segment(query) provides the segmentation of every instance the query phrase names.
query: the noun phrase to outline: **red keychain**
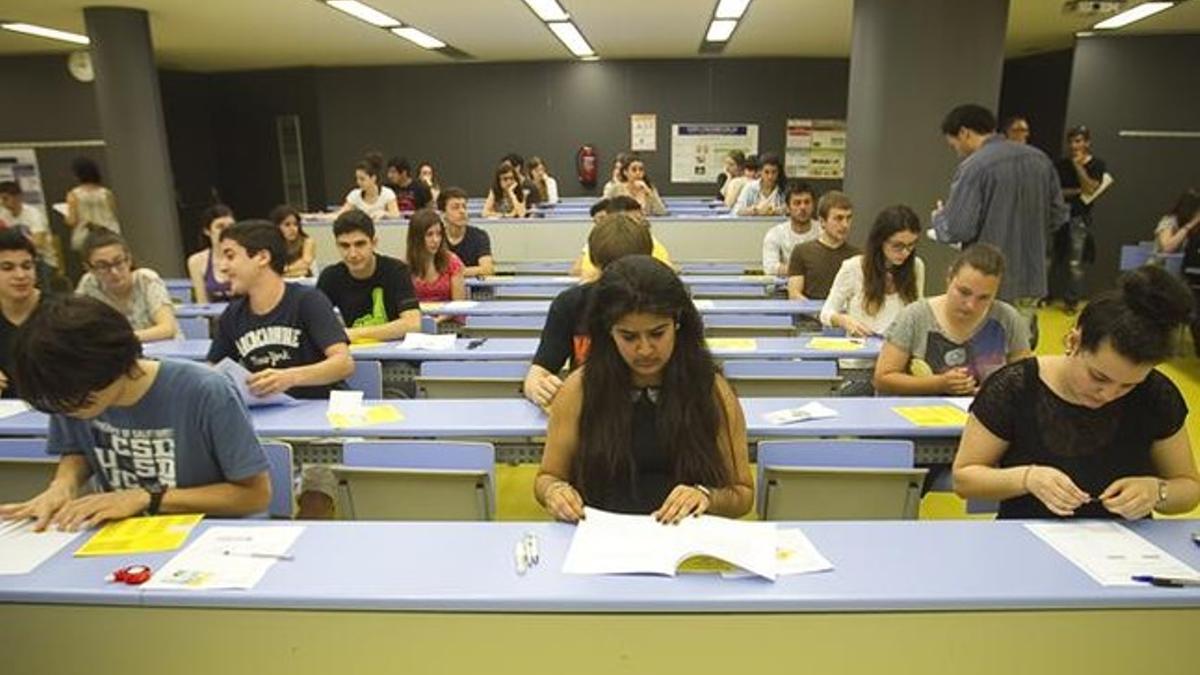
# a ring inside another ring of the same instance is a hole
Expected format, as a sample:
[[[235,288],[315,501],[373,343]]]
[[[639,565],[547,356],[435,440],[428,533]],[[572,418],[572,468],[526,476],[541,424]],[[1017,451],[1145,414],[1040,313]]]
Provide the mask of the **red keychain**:
[[[141,585],[150,579],[153,570],[148,566],[139,564],[121,568],[106,577],[106,581],[124,583],[128,585]]]

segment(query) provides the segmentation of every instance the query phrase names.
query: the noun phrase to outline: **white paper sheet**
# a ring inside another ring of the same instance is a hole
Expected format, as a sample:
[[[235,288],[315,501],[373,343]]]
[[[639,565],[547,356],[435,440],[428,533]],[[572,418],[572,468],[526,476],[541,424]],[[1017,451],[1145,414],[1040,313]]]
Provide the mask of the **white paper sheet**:
[[[946,397],[945,400],[949,403],[959,408],[965,412],[969,413],[969,409],[975,397]]]
[[[50,530],[39,533],[33,531],[34,520],[0,520],[0,575],[14,575],[30,573],[40,564],[54,555],[73,541],[81,532],[61,532]]]
[[[768,412],[762,415],[767,422],[773,425],[779,425],[790,424],[804,421],[837,417],[837,411],[818,402],[814,401],[798,407]]]
[[[797,575],[829,571],[833,569],[832,563],[822,555],[800,529],[777,529],[777,571],[779,576]],[[739,578],[753,575],[749,572],[740,569],[730,572],[723,572],[722,576],[729,578]]]
[[[478,301],[468,300],[458,300],[443,303],[438,307],[438,311],[443,312],[461,311],[474,308],[479,305]]]
[[[778,571],[777,552],[778,538],[775,523],[737,521],[713,516],[686,518],[678,525],[662,525],[651,516],[615,514],[585,506],[585,518],[577,527],[564,563],[563,572],[567,574],[657,574],[674,576],[680,563],[693,556],[704,555],[723,560],[755,574],[774,580]]]
[[[279,393],[261,397],[254,394],[250,391],[246,381],[250,374],[241,364],[227,357],[215,365],[216,370],[227,376],[234,384],[240,396],[249,408],[277,405],[292,405],[296,403],[295,399],[285,393]]]
[[[694,299],[693,302],[694,305],[697,310],[710,310],[715,307],[713,299]]]
[[[1147,575],[1196,579],[1200,579],[1200,573],[1120,524],[1107,522],[1082,522],[1078,523],[1029,523],[1025,527],[1103,586],[1137,586],[1144,585],[1131,579],[1136,575]]]
[[[0,401],[0,419],[16,415],[31,410],[30,406],[21,400],[15,399],[4,399]]]
[[[290,564],[288,552],[303,530],[303,526],[242,527],[232,526],[215,526],[208,529],[154,574],[142,588],[149,590],[187,590],[252,589],[274,564]]]
[[[410,350],[447,351],[453,350],[456,344],[457,337],[454,333],[432,335],[423,333],[407,333],[398,348]]]

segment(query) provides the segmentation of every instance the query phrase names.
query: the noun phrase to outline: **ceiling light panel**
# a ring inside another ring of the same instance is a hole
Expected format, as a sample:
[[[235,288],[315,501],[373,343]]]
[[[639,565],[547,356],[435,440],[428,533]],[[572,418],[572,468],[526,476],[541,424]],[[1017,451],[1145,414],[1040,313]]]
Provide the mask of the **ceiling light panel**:
[[[573,23],[567,21],[565,22],[556,22],[548,23],[547,25],[572,53],[579,57],[584,57],[593,56],[595,53],[582,34]]]
[[[1170,2],[1146,2],[1100,22],[1094,25],[1093,29],[1117,29],[1143,19],[1172,7],[1176,3]]]
[[[531,10],[544,22],[550,22],[565,21],[569,19],[569,15],[565,12],[557,0],[524,0]]]
[[[715,14],[715,19],[740,19],[749,5],[750,0],[720,0],[716,9]]]
[[[705,37],[706,41],[711,42],[724,42],[728,40],[736,27],[738,22],[734,20],[716,19],[711,22]]]
[[[414,27],[408,26],[404,27],[391,29],[392,33],[398,36],[406,39],[426,49],[441,49],[447,46],[444,42]]]
[[[32,24],[16,22],[0,24],[0,28],[25,34],[83,45],[90,45],[90,40],[87,36]]]
[[[356,0],[327,0],[326,4],[331,7],[377,27],[388,28],[401,26],[401,22],[385,13]]]

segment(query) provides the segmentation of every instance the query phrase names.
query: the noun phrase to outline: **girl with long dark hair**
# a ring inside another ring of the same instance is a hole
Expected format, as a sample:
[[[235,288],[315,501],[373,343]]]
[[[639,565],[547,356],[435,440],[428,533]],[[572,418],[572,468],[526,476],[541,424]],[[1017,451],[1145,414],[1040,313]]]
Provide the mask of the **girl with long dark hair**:
[[[649,256],[633,254],[607,265],[594,291],[588,322],[590,348],[587,363],[568,378],[552,404],[543,461],[535,484],[535,496],[553,517],[573,523],[583,516],[583,505],[619,512],[652,514],[662,523],[676,523],[686,516],[708,512],[734,518],[749,511],[753,498],[744,418],[736,396],[719,371],[704,342],[702,321],[683,284],[669,267]]]

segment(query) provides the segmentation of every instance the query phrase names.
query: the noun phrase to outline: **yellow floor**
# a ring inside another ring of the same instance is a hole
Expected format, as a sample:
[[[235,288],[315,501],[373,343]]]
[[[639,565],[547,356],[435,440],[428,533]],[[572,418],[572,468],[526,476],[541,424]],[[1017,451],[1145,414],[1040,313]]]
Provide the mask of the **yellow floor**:
[[[537,469],[536,465],[497,465],[498,513],[499,520],[542,520],[547,518],[532,496],[532,485]],[[1180,350],[1190,356],[1186,358],[1177,358],[1159,367],[1180,388],[1190,408],[1194,408],[1200,401],[1200,360],[1195,358],[1189,342]],[[1055,308],[1039,309],[1039,323],[1041,334],[1037,354],[1062,353],[1063,338],[1076,319]],[[968,516],[965,512],[964,503],[951,493],[931,493],[922,500],[920,516],[926,519],[948,519],[991,516]],[[1200,438],[1200,415],[1189,415],[1187,423],[1190,438]],[[1200,448],[1193,442],[1193,452],[1200,464]],[[1200,518],[1199,508],[1183,517]]]

